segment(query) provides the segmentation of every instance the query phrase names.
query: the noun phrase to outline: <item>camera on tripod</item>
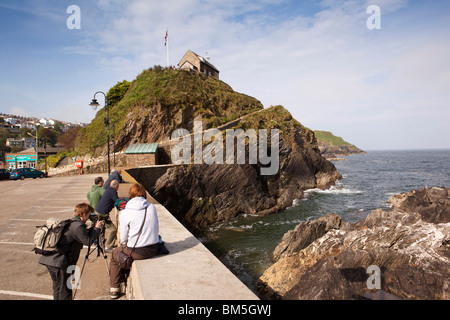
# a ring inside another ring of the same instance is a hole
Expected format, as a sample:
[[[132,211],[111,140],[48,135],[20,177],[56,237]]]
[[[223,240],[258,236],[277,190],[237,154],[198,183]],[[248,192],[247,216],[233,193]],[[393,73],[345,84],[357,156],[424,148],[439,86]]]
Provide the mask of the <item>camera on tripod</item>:
[[[109,219],[109,215],[107,214],[92,214],[89,216],[89,220],[90,220],[95,224],[97,220],[103,221],[107,221]]]

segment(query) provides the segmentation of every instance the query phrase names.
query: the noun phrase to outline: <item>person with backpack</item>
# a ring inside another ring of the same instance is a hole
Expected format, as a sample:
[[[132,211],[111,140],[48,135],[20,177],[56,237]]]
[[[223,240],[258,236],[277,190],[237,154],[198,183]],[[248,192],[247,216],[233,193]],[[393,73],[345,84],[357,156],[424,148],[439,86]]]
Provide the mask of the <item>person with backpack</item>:
[[[62,231],[54,252],[47,252],[43,253],[38,262],[43,265],[46,266],[53,282],[53,294],[54,300],[72,300],[72,290],[68,280],[72,273],[70,266],[76,266],[83,245],[89,246],[97,239],[101,231],[102,226],[102,222],[98,219],[93,228],[87,229],[86,223],[92,213],[94,213],[94,208],[85,202],[75,207],[75,214],[73,218],[68,220]]]

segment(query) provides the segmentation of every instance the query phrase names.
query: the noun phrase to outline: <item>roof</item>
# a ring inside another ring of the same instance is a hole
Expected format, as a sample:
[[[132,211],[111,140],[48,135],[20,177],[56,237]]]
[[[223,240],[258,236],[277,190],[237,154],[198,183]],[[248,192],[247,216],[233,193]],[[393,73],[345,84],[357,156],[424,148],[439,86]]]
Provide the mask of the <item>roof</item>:
[[[139,154],[152,153],[156,153],[159,145],[158,143],[149,143],[145,144],[131,144],[127,149],[125,152],[127,154]]]
[[[201,56],[197,54],[191,50],[189,49],[185,54],[181,60],[179,64],[183,61],[184,57],[190,52],[194,54],[200,62],[205,63],[203,64],[207,65],[213,69],[217,72],[220,73],[220,71],[212,64],[207,60]]]

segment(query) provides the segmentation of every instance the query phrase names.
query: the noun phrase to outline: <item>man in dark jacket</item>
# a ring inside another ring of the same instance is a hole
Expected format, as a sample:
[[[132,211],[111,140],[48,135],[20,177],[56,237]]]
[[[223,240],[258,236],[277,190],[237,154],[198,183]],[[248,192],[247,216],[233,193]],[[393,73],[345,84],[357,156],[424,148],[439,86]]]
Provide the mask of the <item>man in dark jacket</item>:
[[[114,207],[115,201],[119,198],[117,192],[119,188],[119,182],[116,180],[112,180],[110,186],[110,187],[106,189],[101,198],[96,208],[95,209],[98,214],[105,215],[109,216],[110,212]],[[105,251],[109,253],[112,252],[112,248],[116,245],[115,244],[117,229],[109,217],[105,221],[105,240],[106,238],[105,247]]]
[[[110,186],[110,183],[114,180],[118,181],[120,183],[124,182],[123,181],[121,174],[122,172],[120,169],[116,171],[114,168],[111,173],[105,183],[104,183],[103,187],[106,191]]]
[[[38,262],[47,267],[53,282],[53,292],[54,300],[72,300],[72,292],[71,288],[68,284],[68,280],[71,274],[70,266],[76,266],[83,245],[91,245],[97,238],[101,230],[102,222],[97,221],[94,228],[87,229],[85,224],[91,214],[95,211],[89,204],[85,203],[75,206],[75,216],[65,228],[57,245],[57,252],[49,255],[42,255]]]

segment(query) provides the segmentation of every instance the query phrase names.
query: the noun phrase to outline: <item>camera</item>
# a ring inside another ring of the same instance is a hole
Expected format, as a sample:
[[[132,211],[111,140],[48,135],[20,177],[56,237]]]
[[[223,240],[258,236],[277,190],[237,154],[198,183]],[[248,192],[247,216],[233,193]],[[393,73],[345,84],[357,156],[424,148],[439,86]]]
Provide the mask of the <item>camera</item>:
[[[109,219],[109,215],[107,214],[92,214],[89,216],[89,220],[90,220],[94,223],[98,220],[103,221],[107,221]]]

